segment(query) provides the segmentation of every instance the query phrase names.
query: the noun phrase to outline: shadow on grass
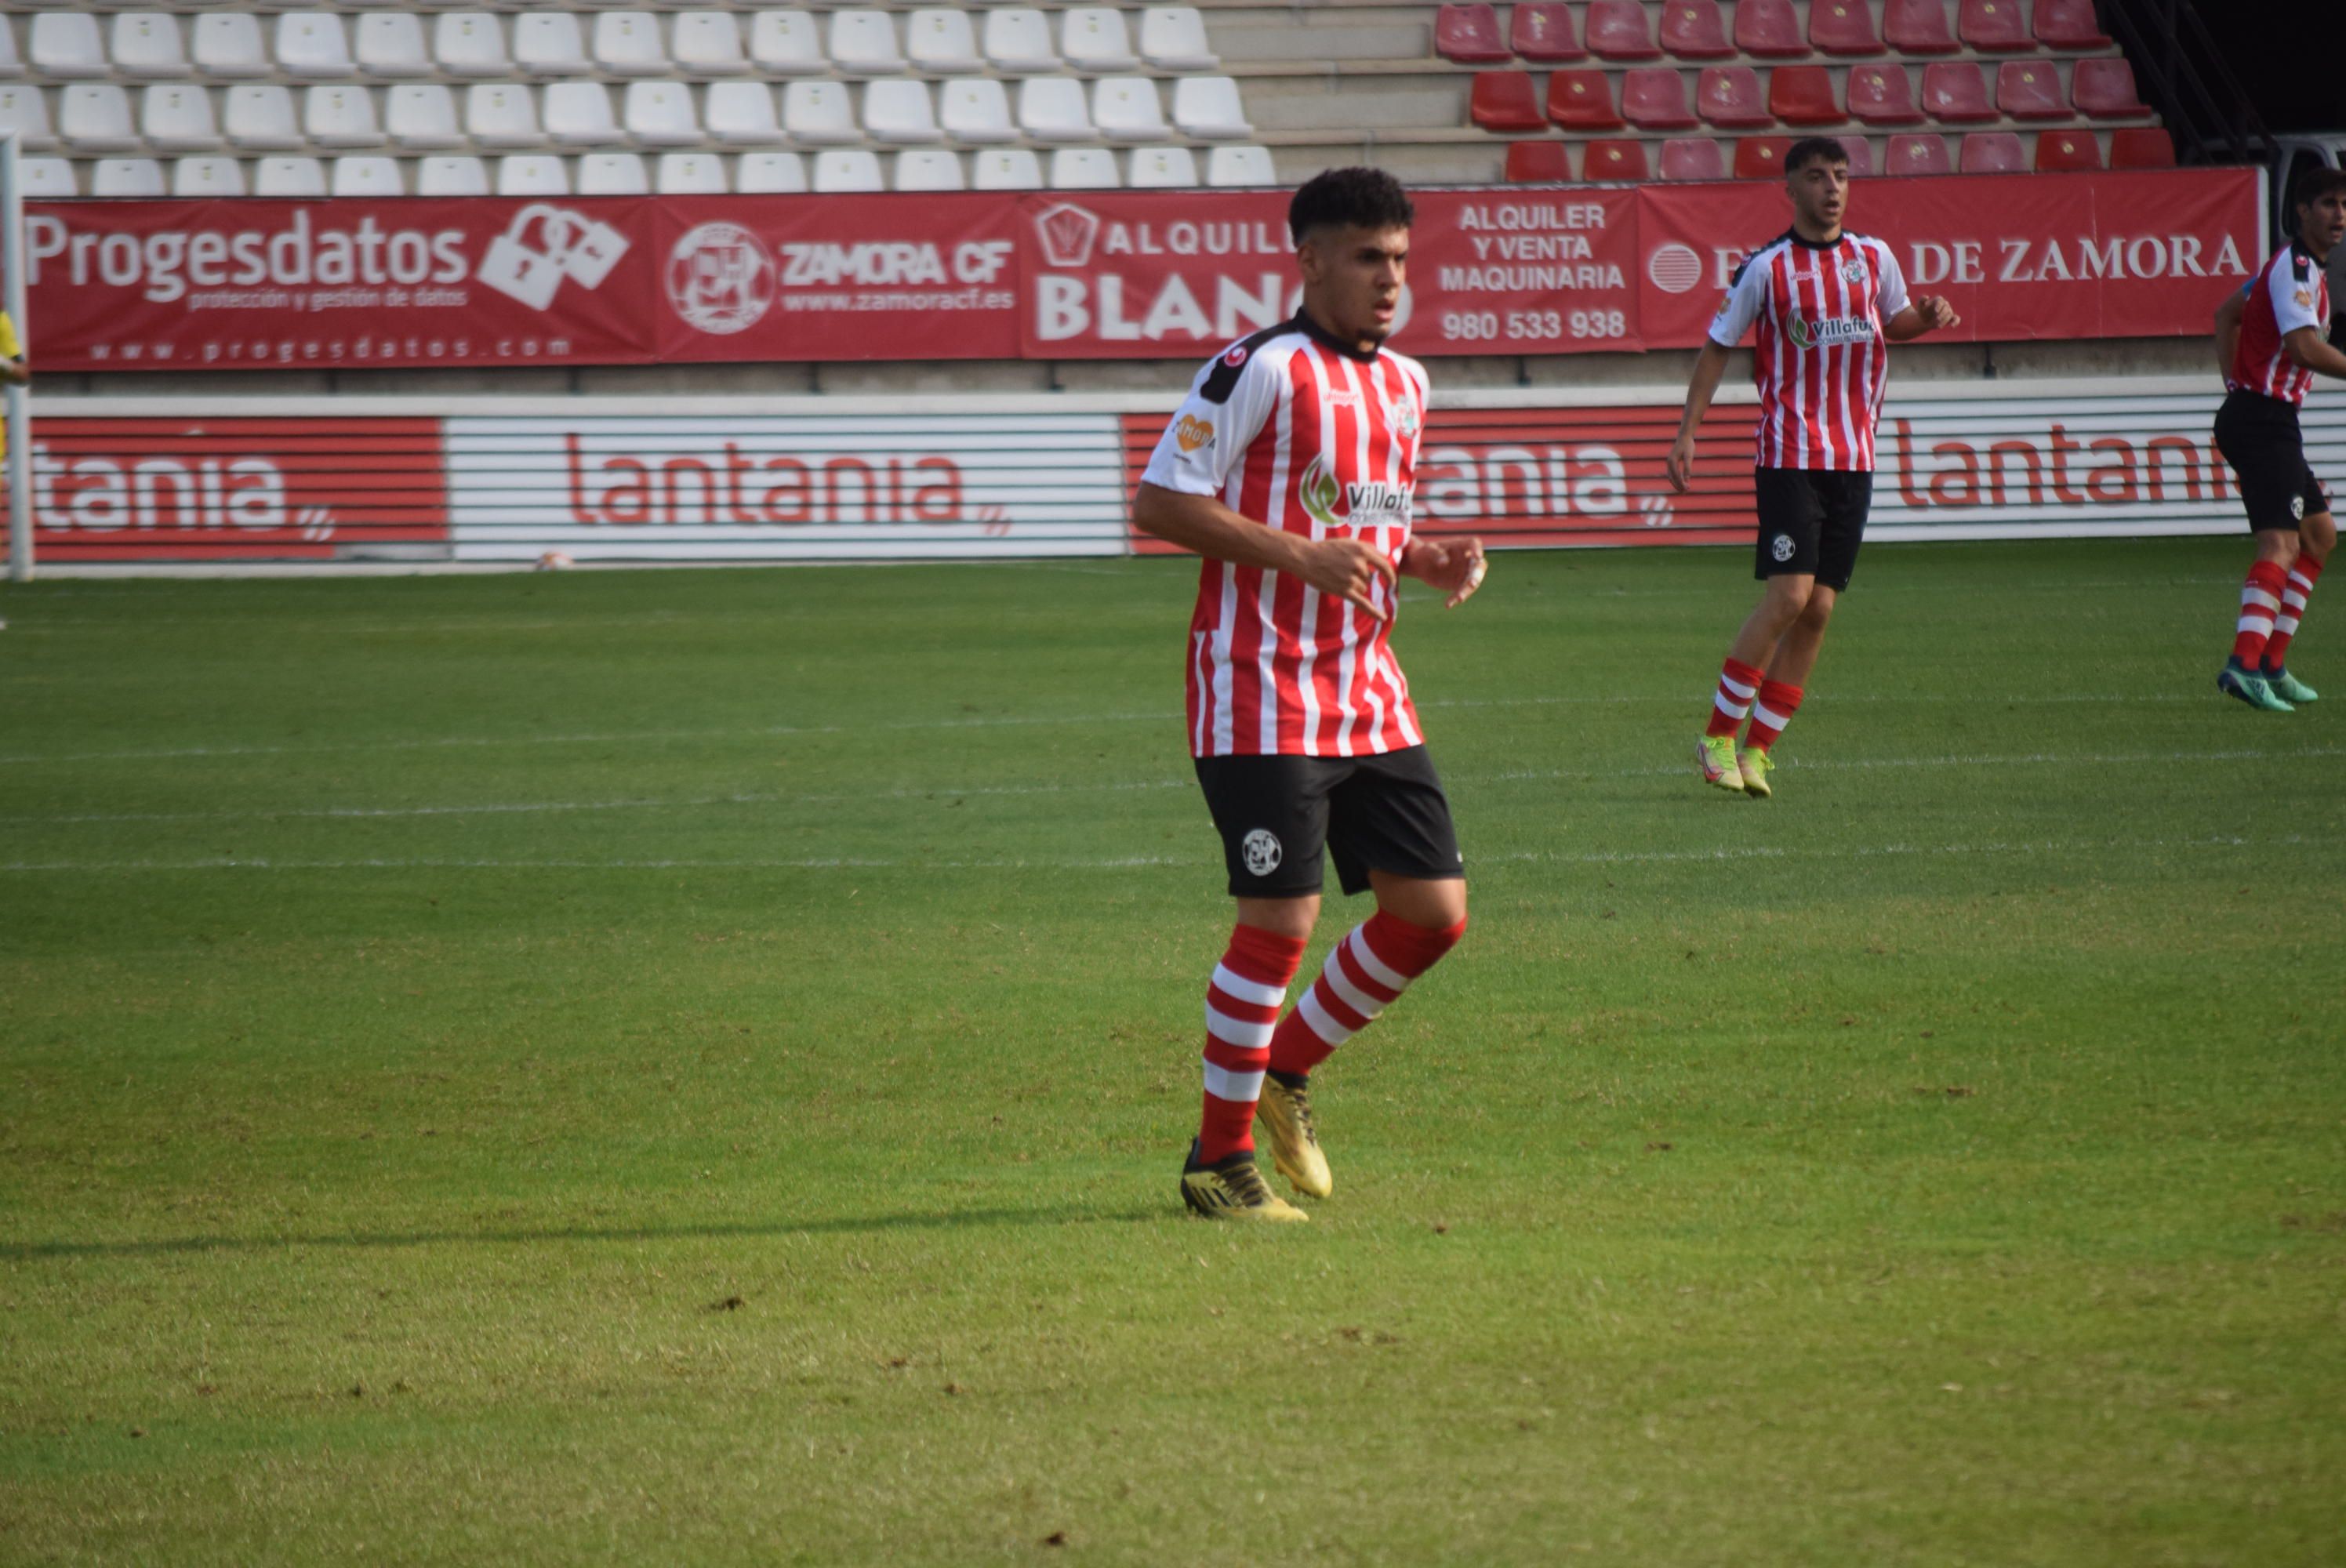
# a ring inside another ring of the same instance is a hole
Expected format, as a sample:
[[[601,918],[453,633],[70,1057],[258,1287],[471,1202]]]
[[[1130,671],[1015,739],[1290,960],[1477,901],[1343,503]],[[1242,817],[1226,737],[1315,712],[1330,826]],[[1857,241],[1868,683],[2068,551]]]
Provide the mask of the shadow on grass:
[[[217,1252],[289,1250],[301,1247],[382,1249],[449,1245],[505,1245],[552,1242],[652,1241],[811,1236],[989,1227],[1128,1224],[1187,1217],[1176,1205],[1115,1210],[1067,1206],[1055,1208],[996,1208],[844,1217],[812,1220],[781,1219],[663,1227],[613,1227],[366,1234],[355,1233],[249,1237],[199,1237],[124,1241],[51,1241],[0,1243],[0,1260],[25,1261],[67,1257],[145,1257]]]

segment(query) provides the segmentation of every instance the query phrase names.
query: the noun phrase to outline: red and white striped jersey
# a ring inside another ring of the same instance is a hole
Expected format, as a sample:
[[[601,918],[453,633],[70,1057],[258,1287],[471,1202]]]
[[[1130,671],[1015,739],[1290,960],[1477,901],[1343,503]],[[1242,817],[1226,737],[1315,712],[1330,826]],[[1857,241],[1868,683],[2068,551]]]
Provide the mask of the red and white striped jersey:
[[[2330,308],[2325,268],[2293,241],[2243,288],[2246,305],[2227,387],[2301,405],[2310,389],[2314,374],[2289,359],[2283,341],[2291,331],[2311,326],[2327,337]]]
[[[1836,241],[1818,244],[1789,232],[1754,252],[1741,266],[1709,330],[1710,340],[1731,349],[1756,322],[1756,381],[1760,394],[1755,466],[1870,472],[1875,467],[1874,437],[1887,372],[1885,324],[1909,303],[1905,280],[1887,243],[1846,232]]]
[[[1250,521],[1310,538],[1353,537],[1373,545],[1398,565],[1410,537],[1414,471],[1429,384],[1419,362],[1386,350],[1362,354],[1300,316],[1238,341],[1202,369],[1155,450],[1142,479],[1170,491],[1216,497]],[[1188,713],[1192,755],[1376,755],[1423,743],[1405,679],[1387,644],[1390,625],[1287,574],[1209,559],[1202,563],[1187,663]],[[1389,616],[1398,606],[1381,583],[1372,596]]]

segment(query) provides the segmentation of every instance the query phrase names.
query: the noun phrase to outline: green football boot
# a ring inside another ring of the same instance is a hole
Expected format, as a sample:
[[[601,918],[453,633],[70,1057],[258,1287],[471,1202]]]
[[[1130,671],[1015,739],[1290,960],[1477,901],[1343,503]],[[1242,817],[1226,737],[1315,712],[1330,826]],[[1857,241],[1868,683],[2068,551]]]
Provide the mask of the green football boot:
[[[2316,702],[2319,695],[2317,691],[2284,669],[2268,669],[2263,672],[2265,682],[2274,694],[2291,705],[2300,706]]]
[[[1730,736],[1705,736],[1698,739],[1694,754],[1698,771],[1706,782],[1719,789],[1738,793],[1743,792],[1745,786],[1737,760],[1734,738]]]
[[[2294,712],[2294,706],[2275,693],[2262,676],[2227,666],[2217,678],[2218,689],[2256,708],[2274,712]]]
[[[1772,798],[1772,791],[1769,776],[1775,767],[1767,751],[1760,748],[1745,748],[1739,755],[1739,764],[1745,792],[1755,799],[1765,799]]]

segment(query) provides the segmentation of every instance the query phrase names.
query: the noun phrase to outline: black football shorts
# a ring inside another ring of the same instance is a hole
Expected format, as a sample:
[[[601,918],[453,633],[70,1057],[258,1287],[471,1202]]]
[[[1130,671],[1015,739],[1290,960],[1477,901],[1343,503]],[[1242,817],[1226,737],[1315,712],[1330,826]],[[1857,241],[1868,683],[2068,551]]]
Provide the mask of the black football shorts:
[[[2296,406],[2245,390],[2229,392],[2218,412],[2214,429],[2217,444],[2238,479],[2250,531],[2298,530],[2304,517],[2331,511],[2330,495],[2306,461]]]
[[[1762,580],[1780,575],[1806,575],[1836,592],[1846,589],[1852,575],[1870,506],[1873,476],[1871,472],[1792,469],[1764,467],[1755,469],[1755,490],[1759,524],[1754,575]]]
[[[1425,748],[1422,745],[1382,754],[1349,758],[1240,756],[1196,759],[1195,767],[1212,820],[1224,842],[1229,892],[1236,897],[1294,897],[1319,893],[1324,881],[1323,849],[1333,855],[1342,891],[1351,896],[1368,889],[1371,870],[1424,880],[1463,878],[1463,861],[1445,794]]]

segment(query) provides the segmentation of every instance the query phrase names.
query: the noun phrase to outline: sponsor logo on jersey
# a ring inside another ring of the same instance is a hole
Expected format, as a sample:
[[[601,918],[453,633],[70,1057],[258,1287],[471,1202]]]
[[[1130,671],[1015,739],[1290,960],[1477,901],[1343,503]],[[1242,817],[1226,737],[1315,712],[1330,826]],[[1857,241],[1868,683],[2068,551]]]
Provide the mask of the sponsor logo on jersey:
[[[1175,433],[1178,444],[1184,453],[1192,453],[1211,443],[1215,436],[1215,426],[1209,422],[1186,413],[1177,423]]]
[[[1329,469],[1324,455],[1315,453],[1301,476],[1298,489],[1304,510],[1325,530],[1350,533],[1383,526],[1406,525],[1410,512],[1410,496],[1405,487],[1384,482],[1340,483]]]
[[[1786,333],[1800,349],[1807,350],[1835,344],[1869,341],[1875,336],[1874,321],[1870,316],[1811,319],[1795,316],[1790,321]]]
[[[2306,289],[2300,289],[2294,291],[2295,303],[2301,309],[2310,310],[2313,307],[2313,297],[2311,291]]]
[[[1250,356],[1250,350],[1246,344],[1242,342],[1232,346],[1221,358],[1221,363],[1234,369],[1243,365]]]

